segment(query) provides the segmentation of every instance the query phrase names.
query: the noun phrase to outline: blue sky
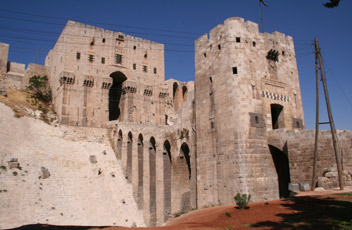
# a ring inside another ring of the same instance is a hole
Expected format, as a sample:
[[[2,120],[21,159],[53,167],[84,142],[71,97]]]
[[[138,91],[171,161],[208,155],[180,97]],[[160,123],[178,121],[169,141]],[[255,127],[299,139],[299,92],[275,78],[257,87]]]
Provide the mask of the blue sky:
[[[140,37],[165,44],[165,61],[166,79],[173,78],[184,81],[194,80],[194,40],[225,20],[230,17],[240,17],[260,24],[259,0],[122,0],[62,0],[58,1],[50,0],[2,0],[0,8],[0,42],[10,44],[9,60],[26,64],[34,62],[38,64],[44,64],[45,57],[50,48],[54,45],[65,24],[68,19]],[[268,7],[263,7],[264,31],[268,32],[279,31],[293,37],[295,42],[297,60],[307,129],[313,129],[315,122],[315,85],[314,50],[313,43],[314,37],[318,37],[322,51],[335,124],[338,129],[347,129],[352,130],[352,75],[348,68],[352,66],[352,0],[342,0],[339,7],[332,9],[325,8],[321,4],[329,0],[266,0]],[[327,114],[322,94],[321,99],[321,121],[328,121]],[[322,125],[320,129],[329,129],[328,125]]]

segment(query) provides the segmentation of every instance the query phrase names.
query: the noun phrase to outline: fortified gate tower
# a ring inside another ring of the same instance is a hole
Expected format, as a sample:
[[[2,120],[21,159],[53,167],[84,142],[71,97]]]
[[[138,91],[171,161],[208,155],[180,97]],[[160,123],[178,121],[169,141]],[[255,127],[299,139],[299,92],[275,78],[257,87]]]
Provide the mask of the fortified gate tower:
[[[279,128],[294,129],[300,129],[304,127],[304,119],[299,81],[293,41],[292,37],[276,32],[271,34],[259,32],[257,24],[240,18],[230,18],[210,31],[209,36],[205,34],[195,42],[195,90],[197,141],[197,175],[198,207],[212,203],[228,204],[233,202],[233,196],[239,191],[243,193],[252,194],[252,201],[270,200],[279,198],[279,189],[276,170],[267,143],[266,131]]]

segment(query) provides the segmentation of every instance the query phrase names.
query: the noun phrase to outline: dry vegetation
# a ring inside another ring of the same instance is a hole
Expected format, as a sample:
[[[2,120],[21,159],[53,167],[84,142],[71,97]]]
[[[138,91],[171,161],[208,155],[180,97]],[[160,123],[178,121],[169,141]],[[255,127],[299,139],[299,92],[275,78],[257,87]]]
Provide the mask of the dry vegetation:
[[[0,95],[0,102],[11,108],[14,112],[15,114],[14,116],[18,118],[25,116],[27,116],[34,117],[37,110],[41,111],[40,118],[42,120],[49,124],[52,120],[51,118],[49,121],[48,114],[50,113],[54,113],[52,106],[42,102],[35,98],[34,94],[24,91],[12,89],[6,91],[6,96],[2,95]]]

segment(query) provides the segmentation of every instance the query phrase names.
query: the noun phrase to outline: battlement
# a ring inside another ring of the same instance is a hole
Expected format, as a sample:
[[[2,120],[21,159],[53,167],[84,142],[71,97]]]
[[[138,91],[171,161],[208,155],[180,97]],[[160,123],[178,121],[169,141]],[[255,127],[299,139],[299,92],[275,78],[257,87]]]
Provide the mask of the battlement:
[[[293,41],[292,37],[276,31],[272,33],[260,33],[258,24],[251,21],[246,21],[242,18],[238,17],[233,17],[224,21],[224,24],[220,24],[210,30],[209,34],[205,34],[195,41],[196,47],[196,51],[201,52],[200,48],[203,47],[204,49],[204,44],[211,44],[217,42],[221,40],[225,42],[234,42],[240,43],[239,39],[244,39],[248,43],[256,42],[254,43],[269,43],[266,41],[270,40],[280,43],[287,45],[293,46]]]

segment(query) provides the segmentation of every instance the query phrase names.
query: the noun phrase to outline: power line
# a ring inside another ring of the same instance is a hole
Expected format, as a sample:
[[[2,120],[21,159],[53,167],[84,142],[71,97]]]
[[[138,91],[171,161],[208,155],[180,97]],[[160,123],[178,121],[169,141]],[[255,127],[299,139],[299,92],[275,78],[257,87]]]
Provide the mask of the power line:
[[[197,33],[180,31],[172,30],[159,29],[153,28],[141,27],[133,26],[118,24],[114,24],[102,22],[91,21],[81,20],[76,20],[79,21],[84,21],[87,23],[91,23],[119,27],[131,28],[148,30],[155,31],[165,32],[172,33],[187,34],[192,35],[196,35],[201,36],[202,34]],[[5,12],[19,14],[32,16],[50,19],[59,20],[63,20],[67,21],[69,19],[64,18],[48,16],[41,15],[29,13],[21,12],[17,11],[13,11],[5,9],[0,9],[0,11],[4,11]]]
[[[352,109],[352,103],[348,97],[347,96],[347,95],[340,84],[332,71],[329,66],[326,62],[325,59],[323,62],[325,66],[328,66],[326,67],[330,70],[329,71],[333,77],[337,84],[340,89],[340,90],[346,99],[348,103],[351,107]]]

